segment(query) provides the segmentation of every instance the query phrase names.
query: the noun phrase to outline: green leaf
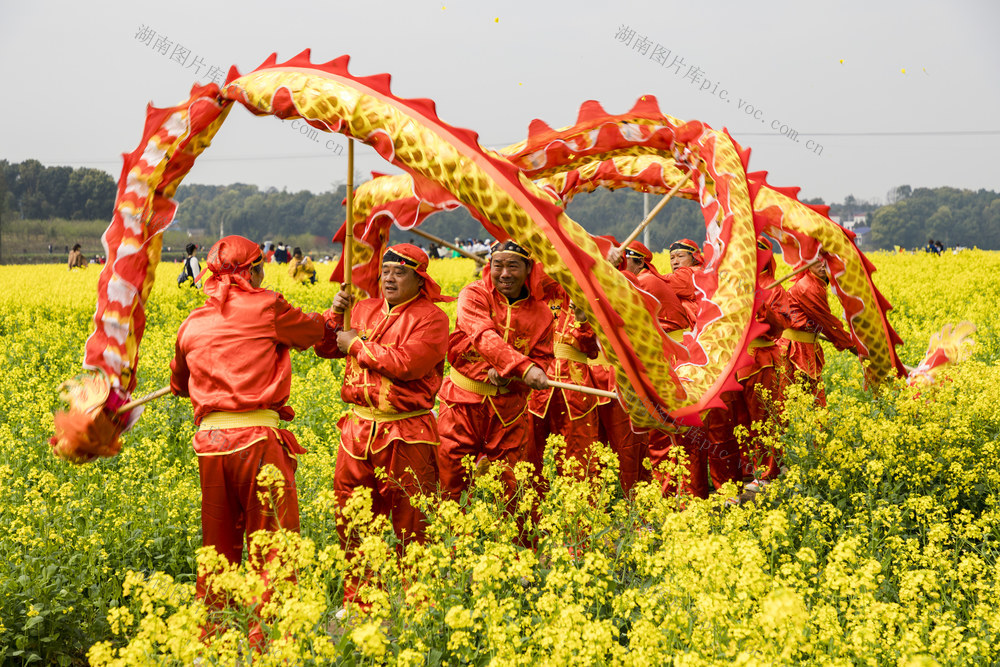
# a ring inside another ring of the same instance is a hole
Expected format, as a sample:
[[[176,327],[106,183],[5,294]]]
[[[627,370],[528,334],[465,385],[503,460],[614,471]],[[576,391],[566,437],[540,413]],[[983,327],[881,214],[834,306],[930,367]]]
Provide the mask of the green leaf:
[[[36,615],[28,619],[24,625],[22,629],[26,631],[36,626],[44,621],[44,616],[40,615]]]

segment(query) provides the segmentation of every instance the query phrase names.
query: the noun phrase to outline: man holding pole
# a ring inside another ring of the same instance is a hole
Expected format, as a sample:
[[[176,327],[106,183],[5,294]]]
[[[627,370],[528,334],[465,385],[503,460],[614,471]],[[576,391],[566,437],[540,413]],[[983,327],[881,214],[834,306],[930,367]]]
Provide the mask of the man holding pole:
[[[420,493],[433,493],[437,483],[436,451],[440,442],[437,421],[431,411],[441,383],[448,340],[449,317],[435,303],[449,300],[427,273],[429,258],[421,249],[409,243],[389,247],[382,258],[381,297],[362,300],[351,310],[349,326],[343,320],[352,300],[346,289],[338,293],[326,318],[337,331],[336,346],[317,346],[319,356],[346,358],[342,398],[353,409],[340,420],[341,442],[334,475],[334,489],[341,508],[358,488],[371,490],[374,513],[389,516],[398,539],[424,539],[424,516],[411,504],[410,497]],[[352,600],[356,595],[357,581],[345,581],[344,602]],[[346,527],[339,525],[342,542],[350,554]],[[375,474],[379,468],[386,470],[385,477]]]
[[[169,387],[176,396],[190,396],[198,429],[192,443],[198,458],[202,492],[202,529],[204,546],[211,546],[231,564],[241,562],[245,540],[257,530],[299,530],[299,508],[294,477],[297,464],[295,456],[305,451],[280,421],[292,421],[295,412],[287,405],[291,384],[290,348],[303,349],[334,340],[333,331],[319,314],[308,314],[290,306],[280,294],[260,287],[264,277],[263,254],[256,243],[240,236],[227,236],[213,245],[206,260],[211,274],[203,287],[209,298],[205,305],[194,310],[179,328]],[[273,465],[283,479],[282,490],[268,503],[262,502],[263,489],[258,487],[258,474],[264,465]],[[206,597],[205,581],[200,576],[197,582],[198,597]],[[261,642],[259,625],[251,631],[251,642]],[[208,599],[209,606],[222,607],[221,600]]]
[[[830,341],[838,351],[847,349],[857,353],[851,334],[846,331],[840,319],[832,314],[827,298],[828,279],[825,260],[811,265],[788,290],[790,326],[784,330],[778,344],[782,351],[784,362],[785,383],[793,381],[791,375],[800,373],[807,390],[815,396],[818,405],[826,405],[825,392],[822,381],[822,370],[825,363],[824,353],[820,344],[820,338]]]
[[[439,423],[442,436],[437,458],[444,498],[458,500],[469,484],[468,474],[462,463],[464,457],[485,458],[505,465],[501,475],[510,498],[516,489],[512,466],[525,459],[532,436],[531,422],[525,415],[529,390],[547,388],[548,379],[544,370],[553,354],[553,319],[548,305],[540,292],[541,267],[533,262],[526,250],[512,241],[493,243],[489,267],[483,278],[465,287],[459,295],[456,328],[450,338],[448,358],[452,368],[442,387]]]
[[[533,415],[534,447],[531,458],[539,475],[547,438],[550,433],[562,435],[566,443],[565,459],[574,458],[581,465],[580,472],[586,476],[593,471],[590,453],[592,443],[598,440],[598,404],[609,402],[608,398],[571,390],[554,387],[533,392],[529,400],[529,411]],[[554,320],[554,356],[545,370],[549,379],[592,388],[597,386],[593,377],[590,361],[597,358],[599,350],[596,334],[588,322],[583,310],[573,305],[565,291],[555,287],[548,301]]]

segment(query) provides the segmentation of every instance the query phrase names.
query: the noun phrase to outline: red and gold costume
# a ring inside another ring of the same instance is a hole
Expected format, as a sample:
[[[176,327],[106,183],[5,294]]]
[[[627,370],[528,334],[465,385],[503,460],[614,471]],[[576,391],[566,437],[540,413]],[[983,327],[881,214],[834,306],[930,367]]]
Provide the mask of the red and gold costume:
[[[449,300],[426,273],[428,258],[422,250],[408,243],[392,246],[383,258],[383,266],[394,264],[411,268],[425,281],[420,293],[408,301],[391,306],[384,297],[365,299],[351,309],[351,327],[357,331],[345,354],[334,345],[316,347],[320,356],[346,359],[341,397],[353,409],[337,423],[342,435],[334,476],[334,489],[341,508],[358,488],[371,489],[374,513],[391,517],[393,528],[400,540],[422,540],[425,532],[424,515],[409,502],[412,495],[433,493],[437,484],[436,449],[440,442],[436,419],[431,411],[442,380],[449,325],[448,317],[435,301]],[[337,331],[343,329],[344,315],[331,309],[325,316]],[[344,601],[355,598],[357,581],[345,580]],[[348,545],[346,526],[340,524],[341,540],[349,552],[354,545]],[[375,475],[378,468],[385,469],[386,476]]]
[[[766,448],[760,441],[761,430],[771,433],[781,420],[782,390],[780,378],[782,352],[778,342],[784,330],[791,325],[788,294],[783,287],[779,284],[764,291],[762,303],[755,313],[755,321],[767,326],[767,330],[751,341],[748,350],[753,362],[748,366],[737,371],[737,378],[743,386],[743,424],[749,432],[748,446],[741,452],[741,465],[744,476],[760,480],[771,480],[777,476],[780,468],[780,453]],[[773,258],[770,241],[766,237],[758,236],[758,255],[765,253],[761,274],[763,283],[767,285],[774,282],[776,264]]]
[[[470,455],[476,459],[482,456],[507,463],[502,477],[511,496],[515,489],[512,467],[518,462],[528,459],[533,448],[531,421],[526,415],[529,387],[515,380],[502,387],[488,382],[488,369],[493,368],[502,378],[523,378],[533,365],[546,369],[553,355],[553,320],[550,309],[539,288],[541,267],[535,263],[521,296],[510,301],[497,290],[487,268],[483,278],[466,286],[459,294],[456,327],[449,340],[448,359],[452,367],[440,393],[439,423],[441,434],[441,445],[438,449],[438,467],[444,497],[457,500],[468,486],[468,476],[462,465],[462,458]]]
[[[698,295],[694,281],[694,273],[703,263],[703,256],[697,244],[689,239],[682,239],[670,245],[670,251],[683,250],[691,253],[696,266],[690,267],[679,267],[671,273],[662,276],[663,279],[681,302],[687,314],[688,323],[686,329],[694,326],[698,310]]]
[[[203,545],[213,547],[233,564],[241,562],[245,538],[258,530],[299,529],[299,511],[294,477],[297,454],[305,453],[290,431],[280,426],[280,420],[292,421],[295,412],[287,405],[291,384],[290,348],[302,350],[334,337],[320,314],[307,314],[289,304],[279,293],[251,286],[250,269],[263,261],[259,246],[245,238],[234,236],[222,238],[210,251],[207,262],[212,274],[203,287],[210,298],[205,305],[194,310],[180,327],[171,368],[171,391],[178,396],[190,396],[198,429],[192,444],[198,457],[202,491],[202,519]],[[275,465],[284,479],[284,491],[265,505],[258,496],[257,474],[266,463]],[[198,580],[199,596],[205,594],[202,580]]]
[[[853,349],[854,345],[851,335],[846,331],[840,319],[832,314],[827,299],[827,281],[807,270],[788,291],[788,309],[790,324],[784,331],[779,342],[784,362],[787,382],[795,381],[792,376],[800,372],[805,374],[805,381],[811,393],[815,394],[818,405],[826,405],[826,400],[822,380],[822,371],[825,361],[823,351],[818,339],[822,337],[828,339],[838,350]]]
[[[586,471],[591,444],[598,439],[598,424],[597,405],[610,399],[561,388],[551,388],[532,392],[529,401],[529,411],[533,414],[534,450],[530,458],[539,472],[547,437],[550,433],[564,436],[566,443],[566,456],[576,458]],[[597,357],[599,352],[596,335],[588,322],[577,322],[569,297],[561,289],[547,301],[554,317],[553,356],[544,370],[549,379],[589,387],[596,387],[589,360]]]
[[[658,322],[665,333],[678,343],[682,342],[684,332],[690,330],[694,320],[692,312],[686,304],[696,302],[691,270],[669,276],[661,275],[652,263],[652,252],[642,243],[634,240],[625,252],[625,256],[640,261],[642,265],[635,278],[637,286],[650,293],[659,301]],[[681,442],[678,436],[661,429],[652,429],[643,434],[636,434],[635,441],[640,448],[636,455],[639,460],[637,479],[647,480],[654,476],[666,488],[667,484],[662,473],[657,472],[657,468],[668,458],[670,448]],[[647,472],[641,461],[648,456],[653,471],[651,475]],[[630,470],[634,469],[633,457],[627,454],[624,458]],[[685,302],[680,299],[679,294],[684,296]]]

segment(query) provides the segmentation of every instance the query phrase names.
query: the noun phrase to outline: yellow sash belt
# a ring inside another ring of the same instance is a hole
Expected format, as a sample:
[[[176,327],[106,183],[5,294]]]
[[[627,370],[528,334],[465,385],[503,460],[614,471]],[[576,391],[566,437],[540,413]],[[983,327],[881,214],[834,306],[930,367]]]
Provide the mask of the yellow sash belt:
[[[782,336],[783,337],[791,341],[805,343],[815,343],[817,340],[817,333],[804,331],[789,328],[783,331]]]
[[[450,371],[449,377],[455,385],[465,390],[481,395],[488,396],[492,396],[509,393],[509,390],[505,387],[500,387],[491,383],[472,379],[465,376],[452,367]]]
[[[765,338],[754,338],[750,343],[748,347],[750,349],[766,347],[775,346],[775,341]]]
[[[199,431],[218,429],[227,429],[260,426],[274,428],[280,428],[279,414],[273,410],[262,409],[238,413],[228,412],[212,412],[205,416],[200,424]]]
[[[428,414],[431,411],[424,409],[400,413],[388,412],[362,406],[353,406],[352,410],[355,415],[364,419],[377,422],[387,422],[398,421],[417,416]]]
[[[559,342],[554,344],[553,350],[555,358],[569,360],[585,364],[590,361],[585,354],[580,350],[568,344]]]

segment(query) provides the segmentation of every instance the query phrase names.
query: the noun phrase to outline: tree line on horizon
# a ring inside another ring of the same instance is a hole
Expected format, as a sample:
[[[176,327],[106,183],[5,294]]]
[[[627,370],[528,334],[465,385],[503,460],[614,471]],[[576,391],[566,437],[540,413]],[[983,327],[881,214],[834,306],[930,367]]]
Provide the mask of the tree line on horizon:
[[[175,196],[179,208],[173,227],[211,236],[221,231],[274,242],[296,235],[309,234],[328,241],[344,220],[345,185],[319,195],[305,190],[295,192],[238,183],[227,185],[180,185]],[[869,230],[862,248],[923,247],[930,237],[947,245],[1000,249],[1000,194],[987,190],[971,191],[948,187],[913,189],[906,185],[889,190],[887,206],[850,197],[830,205],[830,215],[849,220],[865,214]],[[46,167],[35,159],[14,164],[0,159],[0,219],[91,221],[111,218],[117,187],[110,174],[94,168]],[[601,190],[577,196],[567,207],[567,214],[591,233],[625,238],[644,217],[643,195],[628,189],[613,191]],[[650,227],[650,247],[658,251],[681,237],[701,241],[704,237],[704,221],[697,202],[674,198]],[[485,230],[462,208],[433,215],[419,228],[448,241],[485,237]],[[427,241],[394,229],[393,239],[414,240],[424,245]],[[659,201],[658,195],[649,195],[650,209]],[[821,198],[803,200],[810,204],[825,204]]]

